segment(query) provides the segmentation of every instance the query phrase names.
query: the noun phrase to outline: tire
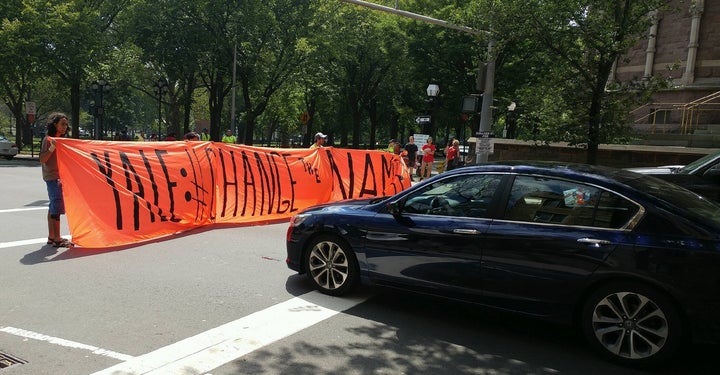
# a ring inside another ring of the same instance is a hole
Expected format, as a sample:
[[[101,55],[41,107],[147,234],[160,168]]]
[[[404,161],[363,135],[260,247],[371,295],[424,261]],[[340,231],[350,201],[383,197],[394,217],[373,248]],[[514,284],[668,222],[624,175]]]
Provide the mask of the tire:
[[[679,349],[683,334],[683,322],[676,308],[666,295],[650,287],[637,283],[622,282],[605,285],[590,295],[584,305],[580,322],[584,337],[592,347],[608,360],[627,366],[640,367],[653,367],[668,361]]]
[[[304,267],[309,278],[316,288],[323,293],[329,295],[338,296],[346,294],[353,290],[357,285],[359,281],[359,268],[356,256],[348,244],[339,237],[332,235],[324,235],[316,238],[307,249],[305,256],[305,262]]]

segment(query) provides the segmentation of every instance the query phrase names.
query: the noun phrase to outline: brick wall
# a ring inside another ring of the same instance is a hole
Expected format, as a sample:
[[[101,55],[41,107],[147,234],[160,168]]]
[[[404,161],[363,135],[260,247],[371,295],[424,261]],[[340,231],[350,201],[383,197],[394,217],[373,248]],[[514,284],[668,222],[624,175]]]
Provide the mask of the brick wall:
[[[656,51],[654,59],[654,74],[680,79],[685,71],[692,19],[689,1],[677,0],[673,4],[677,11],[663,13],[658,16],[659,20],[656,39]],[[714,0],[705,0],[699,35],[697,61],[695,67],[695,75],[696,83],[704,83],[708,81],[720,83],[720,44],[717,40],[720,36],[720,1]],[[622,82],[643,76],[648,41],[644,38],[634,47],[629,50],[626,56],[618,62],[616,78]],[[666,68],[677,63],[681,64],[678,69],[669,72]]]

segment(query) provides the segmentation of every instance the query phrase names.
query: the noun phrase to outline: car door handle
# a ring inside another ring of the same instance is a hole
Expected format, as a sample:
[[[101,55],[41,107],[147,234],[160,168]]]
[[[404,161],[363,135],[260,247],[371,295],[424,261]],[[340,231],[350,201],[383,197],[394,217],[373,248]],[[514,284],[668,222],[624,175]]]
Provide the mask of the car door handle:
[[[455,229],[454,228],[453,233],[457,234],[461,234],[476,235],[482,233],[478,230],[474,229]]]
[[[579,243],[591,244],[596,245],[610,245],[611,243],[610,241],[597,239],[589,238],[581,238],[576,241]]]

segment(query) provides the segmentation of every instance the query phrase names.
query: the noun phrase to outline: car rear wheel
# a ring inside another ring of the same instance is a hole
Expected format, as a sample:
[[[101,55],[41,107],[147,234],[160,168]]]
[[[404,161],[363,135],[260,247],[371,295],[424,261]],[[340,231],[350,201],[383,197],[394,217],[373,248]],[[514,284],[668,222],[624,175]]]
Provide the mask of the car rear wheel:
[[[654,366],[666,361],[675,354],[679,346],[683,332],[682,321],[675,307],[665,295],[649,287],[640,284],[626,283],[614,283],[603,287],[594,292],[587,300],[583,308],[581,321],[583,333],[588,343],[609,360],[626,365],[643,367]]]
[[[345,294],[349,292],[355,287],[359,280],[359,268],[356,256],[347,244],[340,237],[326,235],[318,237],[309,248],[305,257],[305,269],[310,279],[317,288],[323,293],[336,296]]]

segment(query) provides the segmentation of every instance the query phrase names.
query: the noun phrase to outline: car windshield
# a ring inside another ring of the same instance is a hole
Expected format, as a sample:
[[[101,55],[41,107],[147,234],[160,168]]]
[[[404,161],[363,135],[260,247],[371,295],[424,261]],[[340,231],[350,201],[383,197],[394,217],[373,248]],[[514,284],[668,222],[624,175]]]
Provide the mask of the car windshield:
[[[720,230],[720,206],[694,193],[679,186],[654,177],[644,176],[645,177],[624,181],[629,185],[637,189],[645,192],[675,206],[684,211],[686,215],[708,224]]]
[[[712,153],[714,154],[709,154],[694,161],[690,163],[679,169],[676,173],[681,174],[688,174],[707,163],[707,162],[712,160],[718,158],[718,153]]]

